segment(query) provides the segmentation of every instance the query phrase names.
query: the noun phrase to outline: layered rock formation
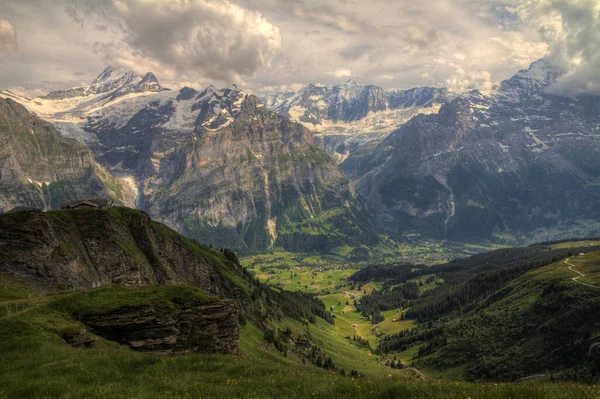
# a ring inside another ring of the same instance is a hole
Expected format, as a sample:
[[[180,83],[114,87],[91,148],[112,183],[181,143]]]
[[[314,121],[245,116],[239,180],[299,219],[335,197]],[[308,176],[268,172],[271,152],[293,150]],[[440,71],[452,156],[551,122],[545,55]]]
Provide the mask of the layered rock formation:
[[[176,309],[165,309],[152,305],[126,307],[102,314],[84,317],[81,321],[95,334],[112,341],[127,345],[135,350],[174,354],[193,352],[206,352],[226,354],[237,354],[239,350],[239,332],[238,311],[230,301],[221,302],[212,300],[186,304]]]

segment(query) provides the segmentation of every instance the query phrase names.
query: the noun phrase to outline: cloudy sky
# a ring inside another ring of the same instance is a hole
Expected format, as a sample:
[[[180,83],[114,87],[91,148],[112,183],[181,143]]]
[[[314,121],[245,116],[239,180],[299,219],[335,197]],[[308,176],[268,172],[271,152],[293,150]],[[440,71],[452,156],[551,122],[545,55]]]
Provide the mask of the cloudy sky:
[[[2,0],[0,7],[0,89],[9,88],[32,95],[43,94],[49,90],[87,84],[107,65],[124,66],[141,73],[152,70],[166,87],[222,85],[232,82],[258,94],[282,90],[295,90],[309,83],[337,83],[352,78],[358,82],[374,84],[391,89],[425,85],[446,86],[456,90],[471,88],[488,89],[541,57],[547,57],[565,72],[554,90],[571,95],[584,92],[600,94],[600,0],[192,0]]]

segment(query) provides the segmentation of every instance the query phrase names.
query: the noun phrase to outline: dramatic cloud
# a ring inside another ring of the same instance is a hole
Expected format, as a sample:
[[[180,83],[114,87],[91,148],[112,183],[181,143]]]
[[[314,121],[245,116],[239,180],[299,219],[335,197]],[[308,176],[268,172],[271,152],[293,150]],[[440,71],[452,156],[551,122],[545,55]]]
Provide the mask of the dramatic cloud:
[[[270,66],[274,55],[281,46],[282,39],[279,29],[270,23],[258,12],[248,10],[224,0],[184,0],[162,1],[137,0],[101,2],[89,1],[67,1],[66,6],[67,13],[77,22],[84,26],[92,24],[96,30],[108,31],[107,25],[112,27],[111,41],[105,39],[94,42],[92,48],[108,64],[126,67],[141,73],[150,70],[158,71],[170,79],[191,79],[198,78],[241,83],[244,76],[253,76],[257,71]]]
[[[283,40],[281,51],[275,57],[272,68],[258,74],[255,80],[269,86],[275,86],[288,80],[325,83],[335,83],[346,79],[348,74],[335,73],[342,70],[351,71],[352,77],[360,83],[376,84],[388,88],[407,88],[421,85],[450,86],[457,90],[475,88],[485,90],[545,55],[549,49],[547,43],[541,40],[538,31],[522,23],[501,1],[495,2],[468,0],[432,0],[428,2],[376,0],[365,2],[332,0],[312,1],[238,0],[245,7],[258,11],[281,29]]]
[[[0,19],[0,55],[11,53],[17,50],[17,36],[16,27],[6,19]]]
[[[537,26],[541,36],[549,45],[551,50],[548,58],[565,72],[551,89],[554,93],[574,96],[583,93],[600,95],[600,3],[596,0],[537,0],[528,2],[517,8],[518,13],[525,22],[533,24]]]
[[[360,83],[376,84],[389,89],[422,86],[447,86],[455,90],[477,89],[487,90],[539,58],[547,57],[566,72],[552,89],[560,94],[600,93],[600,29],[598,0],[435,0],[417,2],[410,0],[178,0],[3,0],[0,13],[0,53],[10,55],[0,57],[0,87],[22,87],[26,91],[89,83],[107,64],[129,67],[139,73],[153,71],[165,86],[175,88],[184,84],[200,87],[210,84],[222,85],[233,82],[260,95],[275,90],[286,90],[310,83],[340,83],[352,78]],[[19,47],[17,52],[14,30],[15,25],[19,31]]]

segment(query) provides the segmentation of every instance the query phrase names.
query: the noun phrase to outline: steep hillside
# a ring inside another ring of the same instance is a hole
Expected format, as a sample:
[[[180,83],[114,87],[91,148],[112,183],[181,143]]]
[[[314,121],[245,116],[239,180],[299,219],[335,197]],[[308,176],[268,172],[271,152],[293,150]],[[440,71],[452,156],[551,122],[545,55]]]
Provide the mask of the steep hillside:
[[[370,209],[376,210],[378,218],[396,233],[417,232],[433,237],[467,240],[492,239],[510,243],[573,236],[596,235],[599,227],[600,175],[599,153],[600,125],[599,98],[588,96],[574,99],[547,94],[545,90],[553,81],[557,73],[552,65],[541,59],[501,84],[498,90],[488,95],[474,91],[458,97],[443,106],[438,114],[416,116],[389,136],[373,151],[357,151],[342,164],[343,169],[356,183],[358,191],[364,195]]]
[[[132,199],[128,190],[116,179],[95,161],[93,154],[88,148],[72,139],[63,138],[53,125],[31,114],[21,105],[10,99],[0,98],[0,211],[5,211],[18,206],[46,209],[57,208],[62,200],[95,196],[109,196],[122,203],[127,203]]]
[[[269,320],[278,320],[285,316],[299,320],[322,318],[331,323],[331,316],[326,313],[322,303],[311,296],[274,290],[260,284],[239,262],[235,253],[227,249],[217,250],[186,238],[167,226],[152,220],[142,211],[124,207],[113,207],[105,210],[87,209],[48,211],[24,211],[0,215],[0,277],[8,276],[7,286],[16,285],[17,298],[23,298],[20,292],[44,293],[88,289],[113,285],[136,287],[154,285],[192,285],[220,298],[233,300],[241,313],[262,328],[266,328]]]
[[[37,212],[19,212],[0,216],[0,272],[35,283],[49,285],[55,289],[88,288],[114,284],[133,286],[157,284],[191,283],[214,295],[224,298],[242,298],[248,288],[234,279],[226,266],[227,262],[219,252],[186,239],[164,225],[153,221],[144,212],[122,207],[116,207],[106,210],[85,210]]]
[[[575,256],[532,271],[510,282],[489,299],[489,303],[457,320],[447,323],[445,328],[448,339],[447,345],[440,350],[439,355],[431,358],[427,362],[441,368],[466,365],[465,375],[471,379],[489,378],[513,379],[539,373],[558,373],[567,369],[564,377],[579,378],[583,380],[596,378],[600,364],[600,352],[593,349],[600,341],[600,321],[597,316],[600,312],[600,285],[586,285],[572,279],[578,274],[568,267],[570,262],[576,264],[577,270],[586,271],[586,280],[595,281],[600,275],[600,251],[580,256]]]

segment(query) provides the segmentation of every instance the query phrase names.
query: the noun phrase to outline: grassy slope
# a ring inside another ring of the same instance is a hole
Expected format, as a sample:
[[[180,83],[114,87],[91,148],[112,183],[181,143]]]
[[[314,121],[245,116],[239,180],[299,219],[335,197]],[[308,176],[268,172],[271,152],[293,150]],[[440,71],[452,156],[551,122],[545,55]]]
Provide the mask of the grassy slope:
[[[241,338],[242,356],[202,355],[161,356],[149,353],[139,353],[100,338],[91,349],[72,348],[59,337],[63,332],[83,327],[63,309],[86,309],[93,311],[101,311],[114,306],[115,297],[129,304],[137,302],[158,301],[177,302],[182,295],[206,299],[204,295],[191,288],[174,290],[173,286],[156,286],[142,289],[107,288],[63,295],[58,299],[0,319],[0,351],[3,355],[0,364],[0,398],[39,397],[88,398],[122,397],[135,398],[202,397],[220,398],[243,397],[319,397],[328,398],[351,397],[444,398],[482,397],[487,398],[585,398],[597,391],[597,387],[572,384],[478,384],[439,382],[420,382],[401,373],[393,373],[391,377],[383,372],[374,377],[356,379],[297,364],[294,359],[285,358],[261,344],[261,332],[251,325],[245,326]],[[308,328],[312,335],[322,343],[323,347],[336,353],[336,362],[349,366],[357,364],[372,364],[373,370],[378,367],[377,360],[363,351],[358,357],[351,344],[327,337],[327,325],[319,323]],[[281,323],[300,330],[306,327],[295,321],[286,319]]]
[[[555,263],[529,272],[508,284],[491,304],[449,322],[446,327],[449,337],[448,346],[418,361],[418,367],[426,370],[429,374],[441,377],[460,378],[466,376],[473,378],[513,378],[522,377],[525,370],[541,369],[534,372],[550,371],[544,365],[568,363],[570,357],[582,359],[587,348],[585,334],[589,332],[592,341],[600,339],[600,319],[588,317],[591,311],[594,315],[594,309],[600,310],[600,290],[581,285],[571,279],[577,275],[562,260]],[[589,282],[596,281],[600,275],[600,252],[594,252],[571,258],[572,262],[585,273]],[[403,358],[411,357],[409,353],[400,353]],[[414,352],[420,344],[409,349]]]

